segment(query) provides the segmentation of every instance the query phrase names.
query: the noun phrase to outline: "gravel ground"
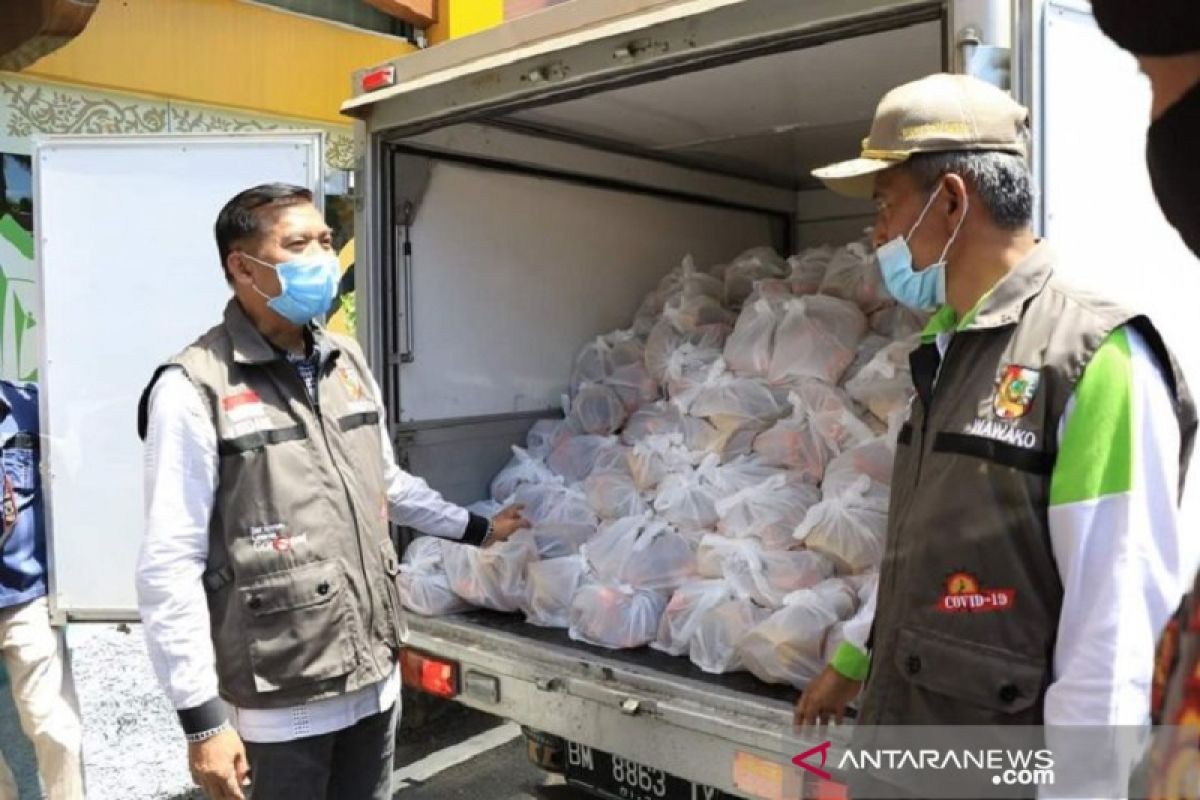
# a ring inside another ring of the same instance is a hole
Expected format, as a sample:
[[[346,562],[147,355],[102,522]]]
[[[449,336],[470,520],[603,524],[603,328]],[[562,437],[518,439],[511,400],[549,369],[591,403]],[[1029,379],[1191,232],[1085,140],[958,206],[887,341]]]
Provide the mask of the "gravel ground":
[[[72,623],[67,630],[75,681],[83,719],[85,773],[89,800],[180,800],[201,797],[193,791],[186,760],[186,744],[178,728],[174,711],[158,686],[148,658],[140,626]]]

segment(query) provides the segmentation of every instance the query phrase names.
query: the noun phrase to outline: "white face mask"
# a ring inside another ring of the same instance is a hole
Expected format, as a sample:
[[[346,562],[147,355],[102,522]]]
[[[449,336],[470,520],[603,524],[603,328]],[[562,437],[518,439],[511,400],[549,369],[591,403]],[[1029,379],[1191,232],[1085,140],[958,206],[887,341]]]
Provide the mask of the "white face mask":
[[[914,268],[913,257],[908,241],[920,225],[942,188],[941,183],[931,195],[918,218],[906,236],[897,236],[877,249],[876,254],[887,288],[896,299],[904,305],[917,310],[933,310],[946,303],[946,255],[959,234],[969,208],[969,200],[964,195],[964,206],[962,215],[954,231],[936,262],[920,270]]]

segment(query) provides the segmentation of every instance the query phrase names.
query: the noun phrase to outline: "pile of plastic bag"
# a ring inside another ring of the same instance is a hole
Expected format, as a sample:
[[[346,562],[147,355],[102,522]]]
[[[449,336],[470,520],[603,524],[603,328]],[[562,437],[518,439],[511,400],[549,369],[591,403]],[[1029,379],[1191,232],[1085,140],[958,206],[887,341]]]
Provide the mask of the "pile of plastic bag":
[[[410,545],[399,575],[403,605],[420,614],[450,614],[476,607],[523,613],[530,624],[566,629],[575,640],[610,648],[656,647],[714,673],[746,668],[764,680],[804,686],[844,639],[862,642],[874,611],[874,578],[883,553],[895,436],[912,396],[908,357],[926,320],[888,298],[876,263],[864,244],[816,247],[785,259],[769,248],[756,248],[705,271],[689,258],[666,275],[637,308],[629,328],[598,336],[582,346],[565,385],[563,418],[538,421],[491,484],[491,497],[476,513],[493,513],[505,504],[521,504],[532,528],[487,549],[423,538]]]

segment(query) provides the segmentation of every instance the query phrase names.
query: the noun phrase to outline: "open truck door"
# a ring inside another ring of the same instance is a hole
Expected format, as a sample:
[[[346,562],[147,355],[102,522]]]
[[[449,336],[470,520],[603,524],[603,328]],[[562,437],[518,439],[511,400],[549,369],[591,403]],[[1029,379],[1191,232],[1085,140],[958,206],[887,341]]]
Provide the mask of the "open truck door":
[[[50,608],[55,621],[137,619],[134,572],[143,530],[142,449],[135,426],[137,402],[155,367],[218,321],[230,291],[223,278],[212,230],[219,209],[238,191],[264,182],[289,182],[310,188],[321,203],[323,134],[290,132],[240,135],[63,136],[39,138],[34,146],[35,248],[41,291],[37,328],[40,343],[41,463],[50,557]]]

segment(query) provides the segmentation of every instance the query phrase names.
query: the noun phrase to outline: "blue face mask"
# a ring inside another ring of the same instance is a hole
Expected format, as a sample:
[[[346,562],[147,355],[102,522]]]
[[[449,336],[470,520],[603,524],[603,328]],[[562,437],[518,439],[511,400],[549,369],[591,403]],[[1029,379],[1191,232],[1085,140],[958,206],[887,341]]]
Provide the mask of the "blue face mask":
[[[339,261],[333,253],[310,257],[300,257],[274,265],[244,253],[247,258],[276,271],[281,285],[281,293],[275,297],[269,297],[255,285],[253,289],[268,300],[268,307],[297,326],[302,326],[328,313],[336,294],[339,277]]]
[[[942,188],[940,184],[927,202],[919,217],[906,236],[894,238],[877,249],[876,254],[886,286],[891,294],[902,304],[917,310],[933,310],[946,303],[946,255],[957,237],[969,207],[969,201],[964,197],[963,214],[937,262],[918,271],[914,268],[913,257],[908,241],[922,222]]]

